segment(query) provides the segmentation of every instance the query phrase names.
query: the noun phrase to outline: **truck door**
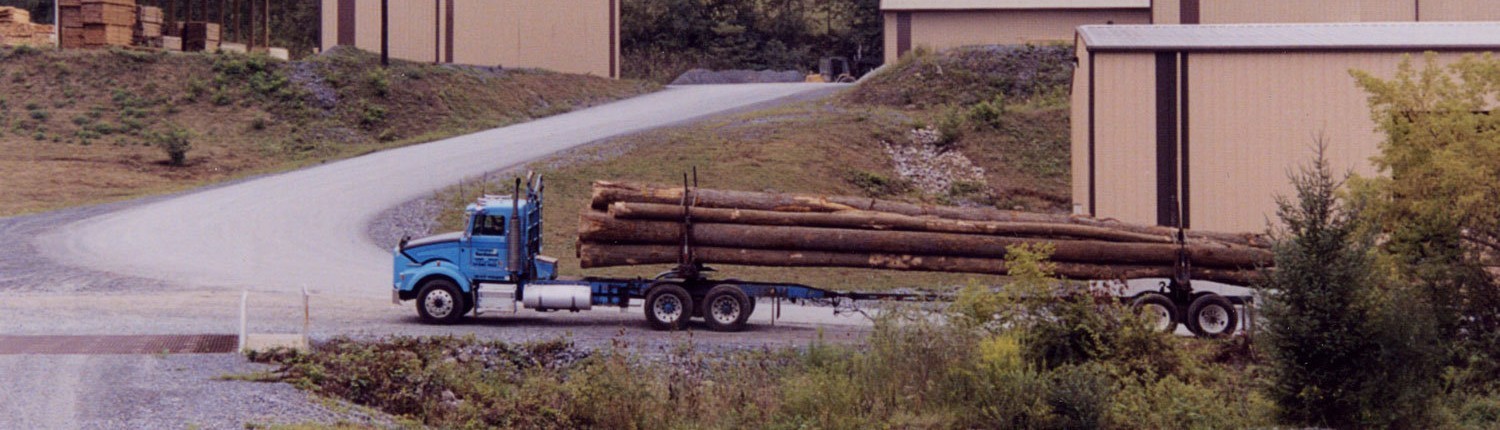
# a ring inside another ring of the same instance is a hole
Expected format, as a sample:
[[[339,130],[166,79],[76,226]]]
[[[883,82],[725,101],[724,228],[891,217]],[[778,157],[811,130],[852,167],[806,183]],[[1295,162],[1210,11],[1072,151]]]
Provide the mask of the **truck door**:
[[[478,280],[505,280],[509,274],[505,266],[507,259],[506,216],[496,213],[479,212],[474,217],[471,228],[470,251],[470,263],[472,276]]]

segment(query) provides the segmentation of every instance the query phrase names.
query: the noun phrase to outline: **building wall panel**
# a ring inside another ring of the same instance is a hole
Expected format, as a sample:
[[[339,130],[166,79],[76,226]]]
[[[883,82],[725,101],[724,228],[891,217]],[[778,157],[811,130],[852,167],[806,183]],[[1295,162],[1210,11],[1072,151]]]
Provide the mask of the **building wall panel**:
[[[1122,10],[1001,10],[979,11],[926,11],[912,12],[912,25],[911,34],[913,47],[925,47],[937,50],[969,45],[1016,44],[1054,42],[1073,42],[1077,26],[1096,24],[1148,24],[1150,19],[1149,12],[1143,9]]]
[[[1405,53],[1193,53],[1190,78],[1191,96],[1191,215],[1195,228],[1225,231],[1263,231],[1275,217],[1275,196],[1295,193],[1287,175],[1312,161],[1319,138],[1327,144],[1327,156],[1335,173],[1351,172],[1369,176],[1377,173],[1369,159],[1378,154],[1378,144],[1384,137],[1375,130],[1365,95],[1348,72],[1352,69],[1364,70],[1384,78],[1392,77]],[[1455,59],[1459,54],[1444,54],[1447,60]]]
[[[1090,69],[1086,45],[1080,39],[1075,47],[1080,62],[1075,69],[1071,85],[1070,114],[1071,129],[1070,158],[1071,194],[1075,213],[1086,213],[1089,209],[1088,193],[1089,167],[1088,153],[1089,147],[1089,117],[1092,113],[1089,108],[1089,77]]]
[[[1096,216],[1144,224],[1156,224],[1156,175],[1155,86],[1155,58],[1153,53],[1096,53],[1094,58],[1095,94],[1094,120],[1098,131],[1095,135],[1094,154],[1095,212]]]
[[[896,34],[897,36],[897,14],[893,12],[883,12],[883,46],[884,60],[885,64],[893,64],[898,60]]]
[[[321,13],[320,20],[320,50],[326,50],[337,45],[338,17],[338,0],[320,0],[320,8]]]
[[[611,31],[611,19],[618,14],[618,0],[453,0],[453,62],[461,64],[541,68],[563,72],[612,76],[619,63],[610,61],[618,55],[618,25]],[[446,49],[446,0],[439,10],[436,0],[390,0],[390,55],[394,58],[424,62],[437,61]],[[378,53],[381,47],[381,11],[379,1],[357,1],[355,14],[356,34],[354,47]],[[337,45],[337,0],[322,0],[325,8],[323,19],[324,50]]]
[[[1184,0],[1153,0],[1152,11],[1153,24],[1180,24],[1181,2]]]
[[[1425,21],[1500,21],[1500,5],[1494,0],[1420,0],[1420,20]]]

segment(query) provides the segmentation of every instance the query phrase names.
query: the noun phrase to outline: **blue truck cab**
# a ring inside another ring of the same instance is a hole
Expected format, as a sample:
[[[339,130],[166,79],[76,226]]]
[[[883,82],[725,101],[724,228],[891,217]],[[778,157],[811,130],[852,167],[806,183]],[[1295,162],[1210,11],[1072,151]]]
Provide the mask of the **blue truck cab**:
[[[501,196],[487,195],[468,205],[465,211],[465,229],[413,240],[403,239],[393,252],[393,301],[418,300],[427,306],[418,305],[418,310],[423,318],[443,322],[454,320],[471,311],[479,301],[478,289],[485,284],[510,287],[511,299],[515,298],[517,286],[530,281],[556,279],[556,259],[540,255],[542,246],[540,178],[536,178],[523,199],[517,186],[517,195]]]

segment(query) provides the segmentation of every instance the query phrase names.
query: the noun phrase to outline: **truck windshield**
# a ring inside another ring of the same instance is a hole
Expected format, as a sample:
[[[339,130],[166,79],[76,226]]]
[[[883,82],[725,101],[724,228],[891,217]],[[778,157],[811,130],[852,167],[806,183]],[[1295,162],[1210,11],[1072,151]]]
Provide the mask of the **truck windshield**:
[[[476,236],[501,236],[505,235],[505,217],[498,215],[487,215],[481,214],[475,221],[472,234]]]

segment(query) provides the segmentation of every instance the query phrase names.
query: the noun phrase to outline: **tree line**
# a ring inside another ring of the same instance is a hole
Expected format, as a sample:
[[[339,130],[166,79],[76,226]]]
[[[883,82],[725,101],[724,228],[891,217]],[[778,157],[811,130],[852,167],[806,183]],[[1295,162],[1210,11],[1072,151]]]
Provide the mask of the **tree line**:
[[[876,67],[883,62],[882,23],[878,0],[624,0],[621,6],[622,75],[627,78],[669,81],[690,68],[729,69],[765,69],[815,71],[821,57],[840,56],[848,58],[856,73]]]

